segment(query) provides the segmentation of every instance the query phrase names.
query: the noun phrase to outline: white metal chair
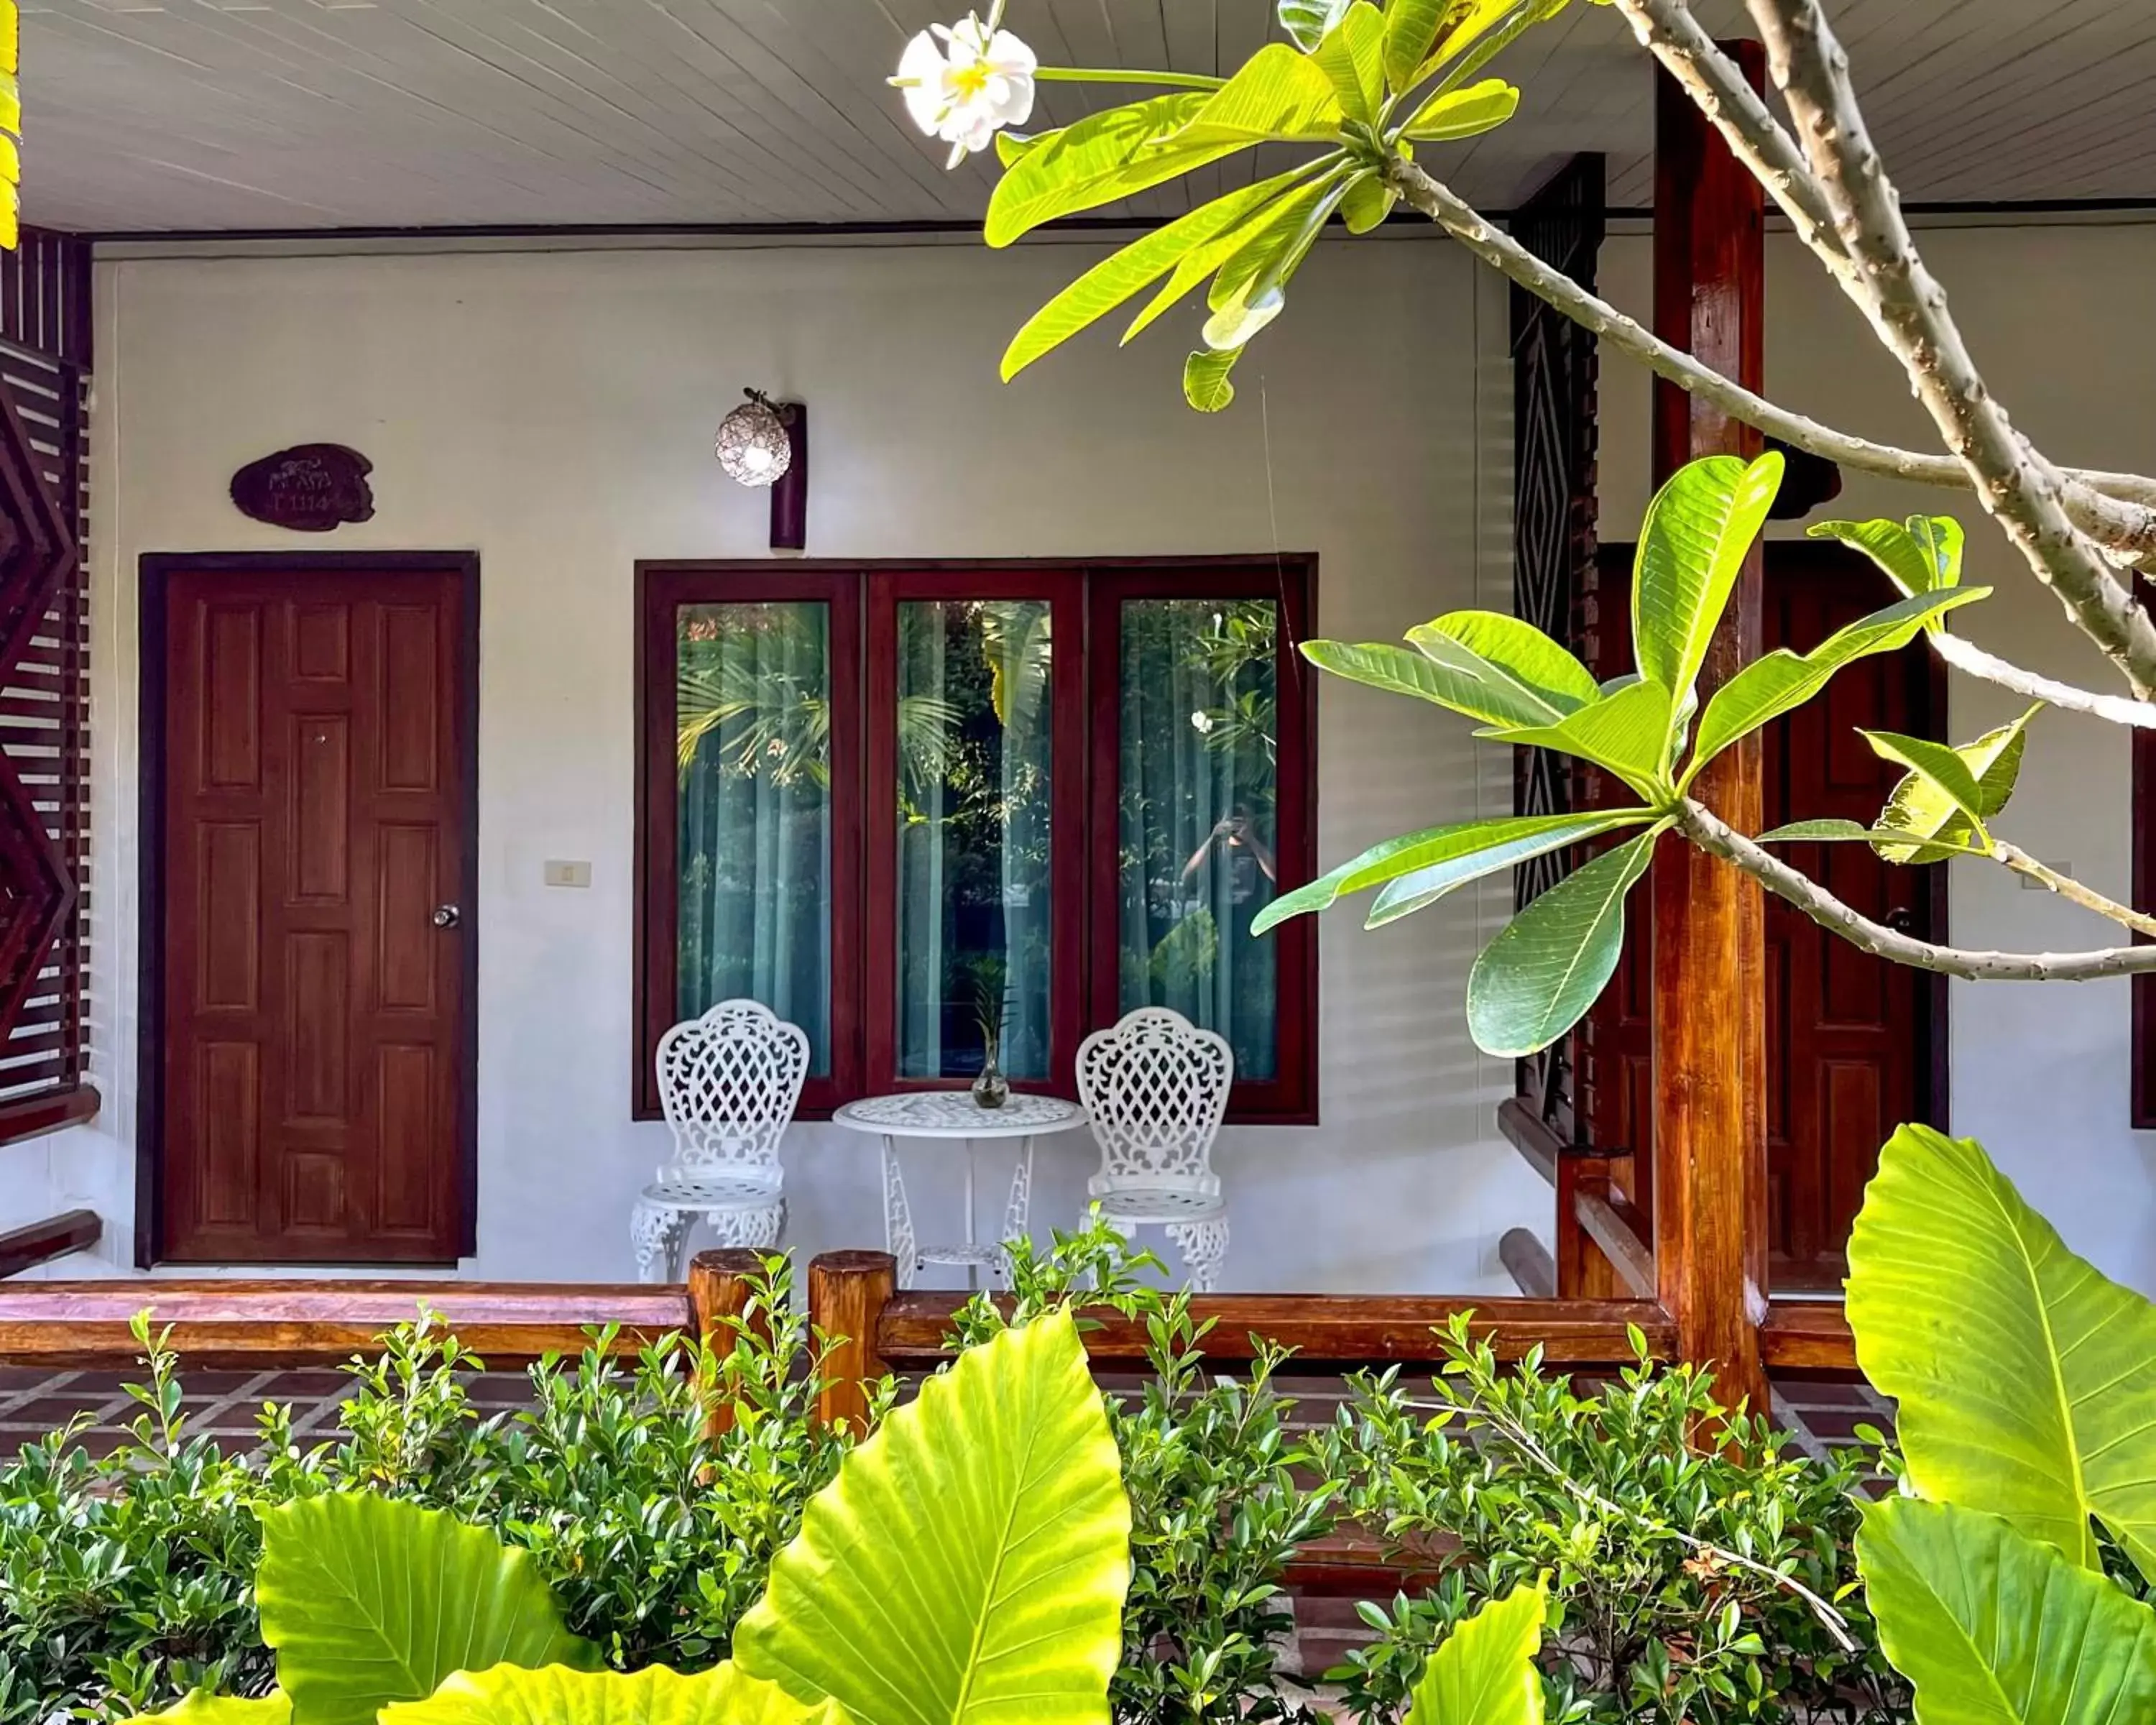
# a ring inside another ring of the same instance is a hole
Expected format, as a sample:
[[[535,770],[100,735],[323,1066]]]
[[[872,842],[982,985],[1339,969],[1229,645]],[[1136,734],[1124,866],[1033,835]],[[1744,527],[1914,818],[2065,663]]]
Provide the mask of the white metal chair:
[[[666,1281],[680,1281],[685,1244],[696,1216],[706,1218],[721,1245],[765,1248],[777,1245],[783,1226],[784,1204],[778,1144],[797,1107],[811,1054],[807,1034],[752,999],[737,999],[718,1002],[699,1018],[673,1025],[660,1040],[655,1062],[662,1107],[675,1142],[675,1158],[641,1194],[630,1222],[639,1280],[652,1281],[654,1263],[663,1255]]]
[[[1214,1286],[1229,1245],[1229,1225],[1219,1177],[1210,1168],[1210,1149],[1224,1117],[1235,1067],[1228,1041],[1167,1009],[1142,1007],[1081,1042],[1076,1060],[1077,1087],[1103,1156],[1101,1168],[1089,1181],[1089,1194],[1100,1205],[1103,1217],[1127,1236],[1142,1225],[1160,1225],[1183,1255],[1192,1291],[1204,1294]]]

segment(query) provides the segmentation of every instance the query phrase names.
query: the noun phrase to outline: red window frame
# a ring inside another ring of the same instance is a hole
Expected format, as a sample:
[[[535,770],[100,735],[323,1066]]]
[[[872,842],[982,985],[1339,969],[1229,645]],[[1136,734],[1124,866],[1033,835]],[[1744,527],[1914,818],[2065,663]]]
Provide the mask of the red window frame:
[[[2137,727],[2131,732],[2131,816],[2133,904],[2144,911],[2156,903],[2156,732]],[[2136,1129],[2156,1129],[2156,973],[2134,975],[2131,986],[2131,1055],[2130,1125]],[[2133,943],[2145,943],[2148,937],[2136,932]]]
[[[1136,598],[1274,598],[1280,605],[1277,884],[1282,892],[1313,877],[1316,857],[1316,677],[1298,649],[1312,629],[1317,559],[1301,556],[1069,561],[648,561],[637,563],[637,789],[633,1114],[640,1120],[660,1117],[653,1063],[658,1038],[673,1020],[676,981],[675,611],[685,604],[820,600],[829,605],[832,691],[833,983],[830,1073],[804,1086],[800,1114],[819,1119],[849,1099],[891,1091],[963,1087],[965,1079],[899,1079],[896,1071],[896,606],[908,599],[1004,598],[1046,600],[1056,642],[1082,642],[1082,652],[1058,651],[1051,674],[1052,821],[1059,832],[1083,834],[1083,842],[1056,846],[1050,885],[1057,910],[1051,959],[1051,1080],[1019,1087],[1072,1095],[1078,1041],[1119,1017],[1117,896],[1120,629],[1122,602]],[[1278,1046],[1275,1077],[1235,1081],[1227,1117],[1230,1123],[1312,1125],[1318,1122],[1316,920],[1303,916],[1278,929]]]

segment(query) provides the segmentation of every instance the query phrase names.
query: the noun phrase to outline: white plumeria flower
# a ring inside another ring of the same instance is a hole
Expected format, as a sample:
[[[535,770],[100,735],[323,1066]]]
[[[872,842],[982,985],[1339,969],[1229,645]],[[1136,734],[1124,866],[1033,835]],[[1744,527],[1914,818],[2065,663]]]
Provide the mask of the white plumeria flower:
[[[986,23],[975,13],[952,26],[937,25],[918,33],[909,42],[891,84],[901,89],[909,115],[923,132],[952,145],[947,167],[955,168],[970,154],[988,147],[998,129],[1024,123],[1033,110],[1038,59],[1033,50],[1015,34],[998,26],[1002,8],[997,7]]]

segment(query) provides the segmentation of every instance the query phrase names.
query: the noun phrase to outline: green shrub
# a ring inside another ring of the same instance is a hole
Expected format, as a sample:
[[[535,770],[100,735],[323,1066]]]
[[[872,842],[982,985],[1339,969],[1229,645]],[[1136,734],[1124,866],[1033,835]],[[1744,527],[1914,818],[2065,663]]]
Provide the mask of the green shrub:
[[[1544,1372],[1534,1353],[1516,1369],[1502,1367],[1460,1318],[1445,1339],[1449,1361],[1427,1401],[1404,1396],[1394,1371],[1352,1379],[1352,1397],[1319,1447],[1343,1512],[1416,1553],[1449,1553],[1434,1590],[1362,1608],[1378,1639],[1332,1675],[1358,1720],[1397,1719],[1431,1647],[1469,1612],[1544,1577],[1563,1623],[1542,1657],[1552,1720],[1682,1725],[1732,1720],[1882,1722],[1907,1717],[1906,1693],[1881,1657],[1860,1596],[1851,1551],[1863,1464],[1850,1457],[1826,1465],[1788,1452],[1767,1420],[1731,1415],[1716,1404],[1706,1373],[1639,1364],[1592,1394]]]

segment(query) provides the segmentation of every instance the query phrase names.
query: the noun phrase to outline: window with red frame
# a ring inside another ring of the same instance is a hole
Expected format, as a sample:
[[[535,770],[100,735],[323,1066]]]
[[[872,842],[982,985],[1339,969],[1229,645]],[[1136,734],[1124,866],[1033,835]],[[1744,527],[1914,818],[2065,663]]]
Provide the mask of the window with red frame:
[[[1081,1036],[1144,1004],[1167,1005],[1228,1037],[1237,1059],[1230,1120],[1304,1122],[1316,1119],[1316,952],[1307,918],[1254,937],[1249,922],[1271,898],[1311,877],[1314,853],[1312,682],[1296,648],[1310,626],[1314,558],[1111,564],[639,564],[636,1112],[657,1113],[652,1057],[664,1029],[726,997],[753,997],[805,1029],[813,1050],[803,1111],[818,1114],[862,1094],[970,1084],[994,1039],[999,1066],[1017,1086],[1069,1094]]]

